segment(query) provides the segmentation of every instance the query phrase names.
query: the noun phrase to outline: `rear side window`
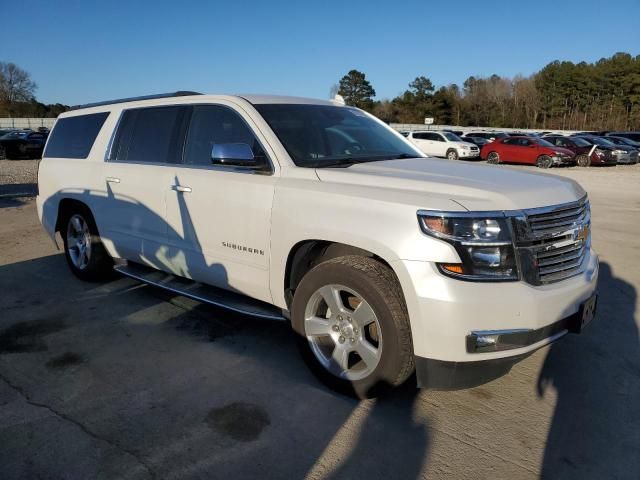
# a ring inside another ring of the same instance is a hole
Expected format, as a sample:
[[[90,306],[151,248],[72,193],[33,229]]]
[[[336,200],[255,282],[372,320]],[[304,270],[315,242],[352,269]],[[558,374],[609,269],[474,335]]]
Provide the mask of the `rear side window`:
[[[110,157],[110,160],[152,163],[179,163],[181,154],[185,124],[186,108],[181,106],[167,106],[127,110],[123,112]]]
[[[61,118],[57,122],[51,134],[45,151],[43,157],[49,157],[70,158],[83,159],[87,158],[98,134],[109,114],[108,112]]]

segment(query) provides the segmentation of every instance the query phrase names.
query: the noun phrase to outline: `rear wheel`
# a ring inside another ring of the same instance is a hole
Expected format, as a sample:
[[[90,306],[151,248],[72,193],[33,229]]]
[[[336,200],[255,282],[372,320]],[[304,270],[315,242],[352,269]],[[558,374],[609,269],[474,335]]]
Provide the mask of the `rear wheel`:
[[[547,155],[541,155],[536,161],[536,165],[538,168],[542,168],[546,169],[551,167],[553,163],[553,161],[551,157]]]
[[[500,157],[498,153],[496,152],[490,152],[487,157],[487,163],[492,164],[499,164],[500,162]]]
[[[582,167],[589,167],[591,164],[591,160],[589,156],[585,154],[581,154],[576,157],[576,162],[577,166]]]
[[[458,160],[458,154],[456,150],[454,149],[450,149],[447,153],[446,157],[450,160]]]
[[[77,208],[66,216],[62,233],[66,260],[72,272],[79,278],[86,281],[98,281],[110,278],[113,274],[113,261],[106,251],[102,243],[93,218],[88,209]]]
[[[414,361],[409,320],[401,289],[395,274],[386,266],[371,258],[356,256],[343,256],[320,263],[305,275],[296,290],[292,306],[292,322],[303,358],[316,376],[333,389],[362,398],[372,397],[403,383],[414,370]]]
[[[1,146],[0,147],[0,160],[7,159],[7,155],[5,147]]]

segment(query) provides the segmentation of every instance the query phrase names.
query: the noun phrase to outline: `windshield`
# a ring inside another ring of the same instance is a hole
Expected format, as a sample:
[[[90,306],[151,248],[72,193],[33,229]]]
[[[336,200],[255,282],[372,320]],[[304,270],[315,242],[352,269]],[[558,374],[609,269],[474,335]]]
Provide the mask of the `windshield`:
[[[460,137],[453,133],[449,132],[442,132],[442,136],[443,134],[445,136],[447,140],[457,142],[462,142],[465,141],[460,138]]]
[[[364,113],[354,108],[324,105],[288,104],[257,104],[256,108],[273,130],[297,166],[316,168],[350,164],[371,161],[405,158],[424,157],[406,141],[395,134],[393,130],[377,122]]]
[[[547,147],[555,147],[555,145],[548,141],[544,139],[540,138],[533,138],[532,140],[539,145]]]
[[[599,146],[606,146],[615,147],[615,144],[603,138],[599,137],[590,137],[590,138],[593,142],[594,143]]]
[[[587,147],[591,145],[589,142],[579,137],[574,137],[576,138],[572,138],[573,142],[577,145],[575,146],[583,147]]]

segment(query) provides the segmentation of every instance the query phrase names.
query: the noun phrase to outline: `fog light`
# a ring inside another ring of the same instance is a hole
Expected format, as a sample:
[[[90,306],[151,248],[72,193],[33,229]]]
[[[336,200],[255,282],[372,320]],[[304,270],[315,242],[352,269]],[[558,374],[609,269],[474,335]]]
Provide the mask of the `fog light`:
[[[498,335],[484,335],[476,337],[476,346],[480,348],[485,347],[492,346],[496,344],[498,337]]]
[[[500,266],[501,262],[501,249],[498,247],[487,247],[479,248],[468,248],[472,260],[475,265],[485,267],[495,267]]]

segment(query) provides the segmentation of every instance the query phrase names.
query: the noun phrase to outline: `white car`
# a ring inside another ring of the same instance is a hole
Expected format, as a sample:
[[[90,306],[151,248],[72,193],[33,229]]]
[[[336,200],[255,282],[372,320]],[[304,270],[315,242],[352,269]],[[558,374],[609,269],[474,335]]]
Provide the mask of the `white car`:
[[[54,240],[61,239],[68,265],[77,278],[93,281],[109,278],[114,269],[137,280],[247,315],[290,320],[303,356],[317,376],[335,388],[366,398],[402,383],[415,372],[419,387],[446,388],[472,387],[506,373],[515,362],[569,332],[577,332],[594,317],[599,259],[591,248],[589,199],[582,187],[568,179],[487,165],[472,165],[435,159],[427,162],[415,146],[373,116],[358,109],[319,100],[270,96],[219,96],[182,93],[86,105],[60,115],[50,135],[39,170],[38,214],[44,227]]]
[[[405,133],[406,138],[414,144],[425,154],[429,156],[447,158],[451,160],[456,160],[460,158],[469,159],[479,159],[480,151],[478,147],[474,144],[463,140],[453,133],[444,131],[413,131]]]

